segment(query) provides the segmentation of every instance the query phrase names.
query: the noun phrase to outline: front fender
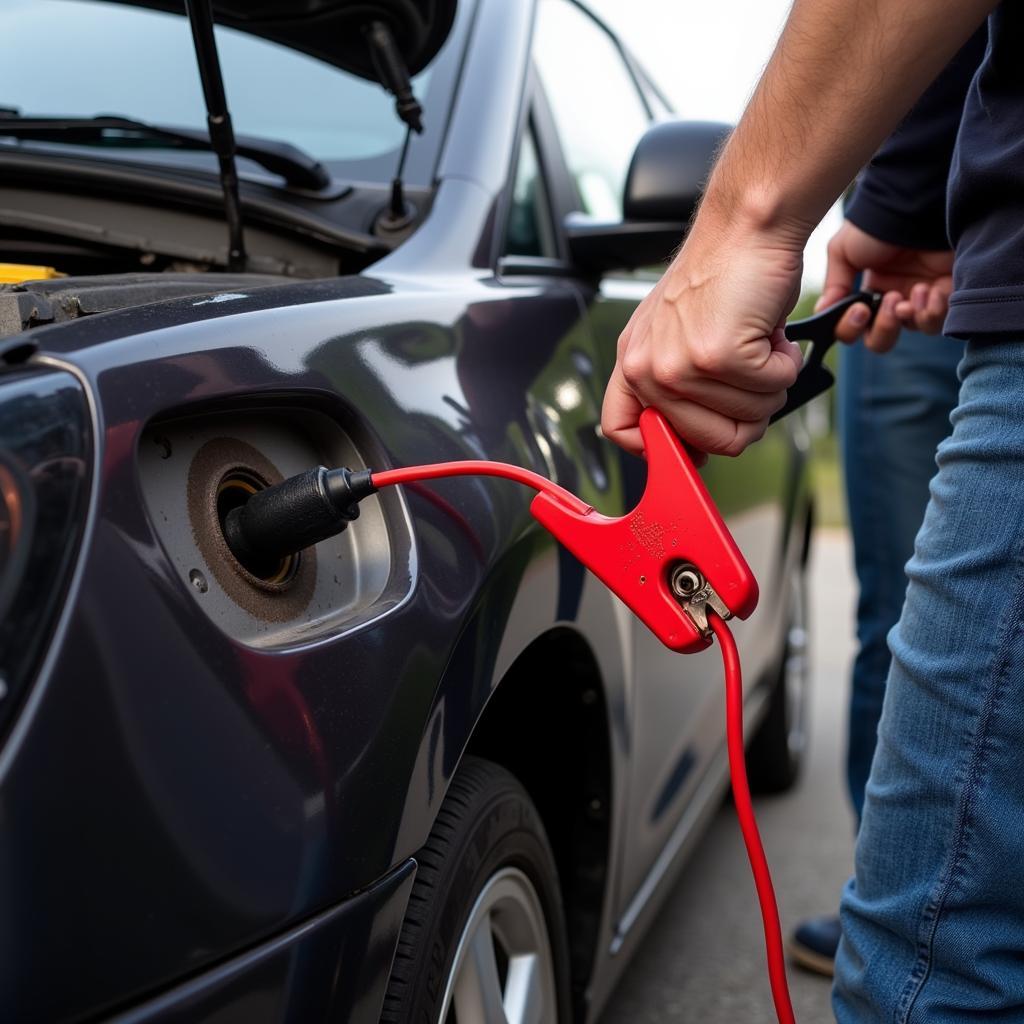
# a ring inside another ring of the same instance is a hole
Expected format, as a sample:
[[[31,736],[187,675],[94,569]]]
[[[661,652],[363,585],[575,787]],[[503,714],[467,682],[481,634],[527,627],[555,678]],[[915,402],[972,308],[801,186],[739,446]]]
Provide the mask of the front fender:
[[[399,829],[396,856],[411,856],[425,843],[451,779],[491,698],[505,682],[515,661],[544,634],[557,627],[570,627],[580,635],[594,657],[609,713],[609,745],[612,752],[613,815],[622,807],[625,790],[624,763],[629,754],[632,680],[631,613],[608,590],[538,526],[528,529],[505,553],[481,587],[436,690],[423,729]],[[552,665],[552,685],[557,685],[558,665]]]

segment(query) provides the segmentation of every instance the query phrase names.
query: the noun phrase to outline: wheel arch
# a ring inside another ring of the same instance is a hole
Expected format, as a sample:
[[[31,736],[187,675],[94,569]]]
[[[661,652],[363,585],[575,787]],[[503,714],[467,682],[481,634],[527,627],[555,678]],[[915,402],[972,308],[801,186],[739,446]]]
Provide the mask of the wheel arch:
[[[575,1017],[584,1019],[588,984],[597,957],[611,856],[613,798],[611,725],[606,694],[597,658],[584,637],[570,626],[557,626],[538,637],[516,658],[494,691],[469,740],[465,753],[497,762],[518,778],[538,809],[555,856],[569,936],[572,995]]]
[[[629,614],[602,584],[561,553],[554,541],[538,527],[522,534],[489,573],[431,698],[430,710],[416,726],[419,739],[410,767],[409,786],[395,846],[395,856],[415,856],[427,839],[451,780],[467,752],[497,762],[517,777],[536,804],[556,855],[570,935],[574,1014],[583,1020],[593,969],[610,934],[609,881],[614,875],[625,795],[630,733],[632,641]],[[588,813],[582,833],[586,841],[572,839],[570,808]],[[568,752],[586,753],[585,771],[569,763]]]

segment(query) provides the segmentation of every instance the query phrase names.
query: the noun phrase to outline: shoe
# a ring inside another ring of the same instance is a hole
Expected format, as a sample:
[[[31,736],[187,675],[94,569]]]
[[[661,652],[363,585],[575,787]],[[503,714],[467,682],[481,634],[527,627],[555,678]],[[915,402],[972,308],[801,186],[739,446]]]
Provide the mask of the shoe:
[[[841,926],[838,916],[828,916],[809,919],[801,923],[794,933],[788,945],[788,951],[791,958],[798,965],[812,972],[831,977],[834,972],[834,962],[841,935]]]

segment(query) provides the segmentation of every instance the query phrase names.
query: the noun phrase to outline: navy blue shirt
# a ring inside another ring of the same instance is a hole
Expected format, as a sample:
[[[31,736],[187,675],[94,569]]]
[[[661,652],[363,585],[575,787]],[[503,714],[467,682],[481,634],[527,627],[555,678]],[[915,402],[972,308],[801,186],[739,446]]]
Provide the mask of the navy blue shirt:
[[[876,155],[861,178],[845,215],[854,223],[875,236],[897,244],[926,249],[955,248],[954,287],[944,333],[962,338],[997,332],[1024,332],[1024,21],[1024,3],[1002,3],[942,73]]]

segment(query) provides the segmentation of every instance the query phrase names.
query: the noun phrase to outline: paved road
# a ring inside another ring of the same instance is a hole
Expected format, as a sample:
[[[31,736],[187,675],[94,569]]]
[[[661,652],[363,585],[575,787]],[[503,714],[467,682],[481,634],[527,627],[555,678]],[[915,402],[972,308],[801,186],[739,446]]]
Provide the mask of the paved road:
[[[731,806],[725,806],[709,829],[624,977],[602,1020],[602,1024],[661,1024],[665,1022],[700,1022],[704,1024],[766,1024],[773,1022],[758,913],[745,855]],[[756,810],[778,894],[786,933],[803,916],[830,911],[851,868],[851,821],[842,781],[843,725],[849,662],[853,645],[853,587],[848,536],[841,531],[818,531],[812,558],[813,670],[811,746],[806,770],[798,786],[786,796],[758,799]],[[795,1009],[801,1024],[831,1021],[828,981],[792,969],[790,975]]]

